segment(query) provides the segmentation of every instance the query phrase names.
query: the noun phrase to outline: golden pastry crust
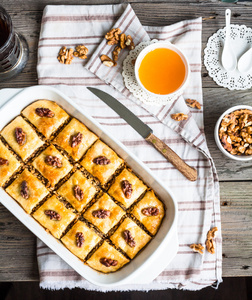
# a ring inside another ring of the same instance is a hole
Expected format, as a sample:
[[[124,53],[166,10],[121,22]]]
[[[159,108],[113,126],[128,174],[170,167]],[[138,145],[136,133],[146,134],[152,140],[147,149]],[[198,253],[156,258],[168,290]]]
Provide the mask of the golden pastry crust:
[[[76,161],[77,161],[83,156],[86,151],[98,138],[96,135],[89,130],[87,128],[85,125],[76,119],[72,119],[68,125],[62,130],[54,140],[54,142],[60,146]],[[78,134],[79,132],[83,135],[80,144],[74,147],[72,147],[72,138]]]
[[[1,134],[14,151],[24,160],[25,160],[32,155],[31,154],[41,146],[45,143],[38,137],[38,136],[33,128],[20,116],[18,116],[2,130]],[[19,145],[16,139],[15,132],[16,127],[17,128],[22,128],[22,129],[26,135],[26,140],[24,144],[23,145]]]
[[[98,178],[99,180],[103,185],[108,181],[118,168],[123,162],[123,160],[117,156],[117,154],[109,147],[104,143],[99,140],[95,142],[95,143],[87,152],[84,158],[81,162],[84,168],[94,176]],[[99,165],[93,162],[93,160],[99,156],[103,156],[110,160],[110,163],[105,165]]]
[[[106,273],[114,272],[121,268],[127,263],[130,261],[125,257],[118,251],[110,245],[105,241],[104,242],[94,253],[87,261],[87,264],[92,268],[96,270],[101,272]],[[103,258],[107,258],[118,261],[116,266],[111,266],[107,267],[100,262],[100,258],[101,260]]]
[[[139,201],[132,211],[133,215],[145,226],[148,231],[154,235],[158,230],[160,226],[162,220],[165,214],[164,206],[162,202],[157,198],[152,190],[147,192],[141,201]],[[159,211],[158,215],[154,216],[146,216],[142,213],[142,209],[146,208],[148,207],[155,207],[159,209]]]
[[[134,222],[130,219],[126,218],[115,232],[110,238],[113,243],[118,247],[122,249],[131,259],[151,240],[151,237],[146,233]],[[128,230],[132,236],[135,242],[135,246],[131,247],[126,241],[123,236],[124,230]]]
[[[97,191],[96,189],[88,179],[84,177],[84,176],[81,171],[77,170],[58,190],[58,193],[66,199],[77,211],[81,212],[90,200],[93,198]],[[75,196],[74,190],[75,189],[73,188],[78,185],[84,193],[83,198],[83,199],[79,201]]]
[[[0,165],[0,186],[3,186],[4,184],[21,165],[17,159],[15,157],[9,150],[2,142],[0,139],[0,158],[4,159],[8,161],[8,164],[6,164]]]
[[[85,212],[83,216],[90,222],[96,226],[100,230],[104,233],[106,234],[113,226],[117,224],[125,213],[123,209],[119,206],[105,193],[97,200],[99,201],[96,202]],[[94,211],[102,210],[100,209],[107,210],[110,212],[110,216],[107,217],[103,219],[101,218],[96,217],[92,216]]]
[[[147,188],[139,178],[137,177],[132,173],[126,169],[124,169],[116,178],[109,190],[108,193],[118,201],[120,202],[127,208],[135,201],[140,197],[140,196]],[[129,199],[127,199],[122,189],[122,183],[125,179],[126,180],[132,185],[132,193]]]
[[[43,226],[50,231],[53,236],[59,239],[66,228],[74,219],[76,216],[73,212],[66,208],[63,203],[60,202],[54,194],[53,196],[48,199],[43,205],[34,212],[33,217]],[[52,219],[47,215],[44,212],[48,210],[52,210],[59,214],[61,218],[60,220],[56,220]]]
[[[32,165],[50,182],[51,186],[53,186],[58,183],[60,179],[61,179],[65,176],[71,171],[72,167],[72,166],[66,158],[52,145],[51,145],[43,151],[33,162]],[[63,165],[59,168],[49,165],[45,162],[45,160],[47,156],[55,156],[61,160],[62,164]]]
[[[18,202],[23,208],[26,212],[30,214],[33,208],[49,193],[45,186],[32,174],[26,169],[14,180],[14,181],[6,190],[8,194]],[[25,199],[21,194],[21,185],[23,181],[27,182],[29,198]]]
[[[97,234],[84,223],[80,221],[77,221],[73,226],[61,239],[63,243],[72,253],[78,257],[83,260],[87,255],[98,243],[101,239]],[[84,241],[82,246],[78,248],[76,241],[76,234],[78,233],[82,233],[84,237]]]
[[[49,138],[69,117],[69,116],[59,105],[52,101],[46,100],[39,100],[34,102],[27,107],[22,111],[22,114],[47,138]],[[47,108],[51,110],[54,114],[54,116],[50,118],[46,117],[40,117],[36,112],[36,108]]]

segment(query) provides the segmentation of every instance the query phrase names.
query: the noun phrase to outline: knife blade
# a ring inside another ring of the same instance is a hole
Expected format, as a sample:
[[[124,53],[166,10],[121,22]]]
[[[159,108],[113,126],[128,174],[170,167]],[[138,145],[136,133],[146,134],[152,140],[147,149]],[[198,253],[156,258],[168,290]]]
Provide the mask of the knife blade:
[[[143,122],[134,114],[127,108],[123,105],[116,99],[112,96],[105,92],[96,88],[90,87],[86,88],[94,94],[111,108],[132,127],[147,141],[151,144],[171,163],[188,179],[191,181],[195,181],[197,178],[197,173],[196,169],[186,164],[172,149],[161,140],[153,134],[153,130],[147,125]]]

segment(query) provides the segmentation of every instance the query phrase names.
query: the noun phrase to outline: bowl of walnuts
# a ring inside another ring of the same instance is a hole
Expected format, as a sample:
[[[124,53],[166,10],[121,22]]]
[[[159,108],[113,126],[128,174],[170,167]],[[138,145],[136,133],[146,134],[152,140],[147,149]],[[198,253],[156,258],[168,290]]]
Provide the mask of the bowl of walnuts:
[[[216,143],[221,152],[228,157],[235,160],[243,161],[247,161],[252,159],[252,106],[244,105],[239,105],[231,108],[227,110],[221,115],[216,124],[214,134]]]

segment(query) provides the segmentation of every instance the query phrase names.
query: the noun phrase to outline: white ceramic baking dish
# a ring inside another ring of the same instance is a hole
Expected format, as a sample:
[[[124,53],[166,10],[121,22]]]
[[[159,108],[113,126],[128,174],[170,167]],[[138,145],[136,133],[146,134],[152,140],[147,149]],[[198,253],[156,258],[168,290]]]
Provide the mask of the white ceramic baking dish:
[[[137,174],[142,177],[146,184],[154,190],[165,204],[166,208],[166,215],[156,236],[147,246],[134,260],[117,272],[108,274],[102,274],[92,269],[83,263],[57,240],[50,234],[45,231],[43,227],[21,208],[16,201],[11,198],[1,187],[0,190],[0,202],[29,229],[83,277],[94,284],[102,286],[114,286],[123,284],[138,283],[147,283],[152,281],[168,264],[172,260],[176,253],[178,248],[177,231],[177,205],[174,197],[171,191],[134,155],[120,142],[114,139],[110,133],[103,129],[101,125],[88,115],[69,98],[55,88],[44,86],[34,86],[22,90],[1,107],[0,112],[0,130],[17,115],[19,115],[23,108],[38,99],[46,99],[53,100],[64,108],[68,113],[81,121],[117,152],[133,170]]]

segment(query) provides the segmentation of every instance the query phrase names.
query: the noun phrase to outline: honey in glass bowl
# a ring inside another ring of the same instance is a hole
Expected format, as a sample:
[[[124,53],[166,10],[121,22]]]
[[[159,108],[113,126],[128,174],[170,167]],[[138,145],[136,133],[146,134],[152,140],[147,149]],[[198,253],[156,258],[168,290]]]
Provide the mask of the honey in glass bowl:
[[[182,59],[179,54],[172,50],[167,48],[157,48],[147,53],[142,60],[138,70],[139,79],[145,88],[152,93],[156,94],[165,95],[170,94],[178,90],[183,83],[185,78],[186,72],[186,68],[184,63]]]

